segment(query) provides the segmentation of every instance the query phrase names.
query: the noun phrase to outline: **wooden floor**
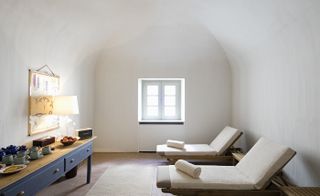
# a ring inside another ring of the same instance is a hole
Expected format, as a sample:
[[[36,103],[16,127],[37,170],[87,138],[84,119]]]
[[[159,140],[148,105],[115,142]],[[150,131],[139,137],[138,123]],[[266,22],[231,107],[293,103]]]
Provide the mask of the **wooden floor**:
[[[151,166],[166,165],[167,161],[154,153],[93,153],[93,162],[91,184],[85,184],[86,178],[86,165],[84,164],[79,168],[77,176],[71,179],[62,179],[37,194],[39,196],[84,196],[90,189],[104,172],[109,167],[113,165],[126,164],[131,163]],[[163,194],[156,186],[154,181],[154,190],[151,192],[155,193],[155,196],[169,195],[171,194]]]

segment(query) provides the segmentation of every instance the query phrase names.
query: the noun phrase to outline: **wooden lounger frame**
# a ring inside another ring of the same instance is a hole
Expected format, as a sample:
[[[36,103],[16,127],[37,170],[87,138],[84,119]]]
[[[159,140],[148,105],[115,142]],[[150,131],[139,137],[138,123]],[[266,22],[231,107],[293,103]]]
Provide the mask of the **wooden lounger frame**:
[[[279,189],[267,189],[271,184],[273,178],[278,175],[282,173],[282,170],[289,161],[295,156],[296,152],[293,155],[264,185],[261,190],[219,190],[211,189],[213,190],[205,189],[185,189],[165,188],[161,188],[162,192],[166,193],[170,193],[174,195],[189,196],[282,196],[283,194],[281,190]]]
[[[174,164],[177,160],[181,159],[190,160],[208,160],[218,162],[232,162],[233,158],[232,159],[232,155],[226,155],[229,150],[233,145],[243,134],[243,132],[240,132],[239,136],[235,138],[229,146],[223,153],[223,155],[167,155],[164,153],[158,154],[163,157],[164,157],[168,160],[170,164]]]
[[[162,189],[162,192],[166,193],[170,193],[174,195],[189,196],[281,196],[282,194],[283,193],[279,190],[200,190],[195,190],[189,189],[191,190],[173,189],[168,190],[166,189]]]

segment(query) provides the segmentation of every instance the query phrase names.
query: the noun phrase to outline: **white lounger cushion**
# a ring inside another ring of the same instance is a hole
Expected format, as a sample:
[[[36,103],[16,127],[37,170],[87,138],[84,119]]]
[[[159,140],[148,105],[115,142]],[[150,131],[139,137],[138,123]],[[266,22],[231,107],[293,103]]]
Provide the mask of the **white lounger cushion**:
[[[179,149],[184,149],[184,147],[185,143],[183,141],[173,140],[167,140],[167,143],[166,143],[168,147],[178,148]]]
[[[250,150],[244,157],[236,166],[242,173],[246,174],[249,178],[255,185],[255,189],[261,189],[275,173],[281,169],[291,158],[296,153],[291,149],[279,144],[273,142],[264,138],[260,138],[258,141]]]
[[[171,148],[166,145],[157,145],[157,147],[156,151],[159,153],[163,153],[166,155],[200,155],[222,155],[231,145],[236,139],[236,138],[240,136],[241,132],[237,129],[230,127],[226,126],[211,143],[210,145],[206,144],[185,144],[183,149],[182,150],[174,148]]]
[[[240,136],[241,132],[240,130],[227,126],[218,134],[218,135],[210,144],[210,145],[213,149],[213,150],[217,152],[217,155],[221,155],[226,151],[228,147],[230,147],[232,144],[236,139],[236,138]]]
[[[157,145],[157,152],[164,152],[166,156],[167,155],[199,155],[197,156],[206,155],[210,155],[215,156],[216,154],[216,153],[209,145],[205,144],[186,144],[184,145],[184,149],[180,149],[169,147],[165,144],[161,145]]]
[[[248,178],[248,177],[243,174],[236,168],[232,166],[201,166],[201,173],[199,179],[195,179],[182,172],[176,169],[174,165],[169,165],[169,169],[171,184],[171,188],[186,189],[212,189],[235,190],[250,190],[254,189],[254,185]]]
[[[181,159],[179,160],[175,163],[175,165],[176,169],[185,173],[191,177],[194,178],[199,178],[199,177],[201,173],[201,167],[198,166]]]
[[[174,166],[170,165],[169,168],[169,172],[171,184],[171,188],[194,189],[218,189],[239,190],[244,189],[248,190],[255,189],[262,189],[269,181],[273,175],[286,165],[286,164],[294,155],[296,152],[289,148],[272,142],[264,138],[258,139],[258,141],[244,157],[236,166],[200,166],[202,171],[198,179],[194,179],[185,174],[176,170]]]

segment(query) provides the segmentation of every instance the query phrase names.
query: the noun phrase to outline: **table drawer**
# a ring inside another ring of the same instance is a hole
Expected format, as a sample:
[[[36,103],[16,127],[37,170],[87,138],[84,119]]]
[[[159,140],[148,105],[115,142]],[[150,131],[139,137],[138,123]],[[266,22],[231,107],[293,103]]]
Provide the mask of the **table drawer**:
[[[92,154],[92,144],[90,144],[86,146],[82,149],[82,155],[83,159],[85,159]]]
[[[92,154],[92,144],[89,144],[81,148],[75,152],[65,158],[65,171],[67,172],[74,168],[75,167],[82,161]]]
[[[3,192],[3,196],[32,196],[36,194],[37,192],[51,184],[61,177],[64,173],[64,160],[60,160],[46,168],[42,169],[40,169],[38,173],[37,173],[33,176],[25,178],[23,181],[19,182],[16,184],[11,188],[9,188]]]

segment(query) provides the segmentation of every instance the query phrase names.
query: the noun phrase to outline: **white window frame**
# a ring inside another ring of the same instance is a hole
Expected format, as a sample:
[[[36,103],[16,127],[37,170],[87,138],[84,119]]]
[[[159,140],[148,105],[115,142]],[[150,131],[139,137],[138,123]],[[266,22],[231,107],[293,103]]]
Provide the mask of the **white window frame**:
[[[185,121],[185,78],[139,78],[138,81],[138,122],[141,124],[183,124]],[[176,116],[172,117],[168,117],[164,115],[164,87],[167,85],[172,85],[176,86]],[[157,85],[158,87],[158,116],[151,117],[146,115],[147,103],[147,91],[146,89],[148,85]]]

